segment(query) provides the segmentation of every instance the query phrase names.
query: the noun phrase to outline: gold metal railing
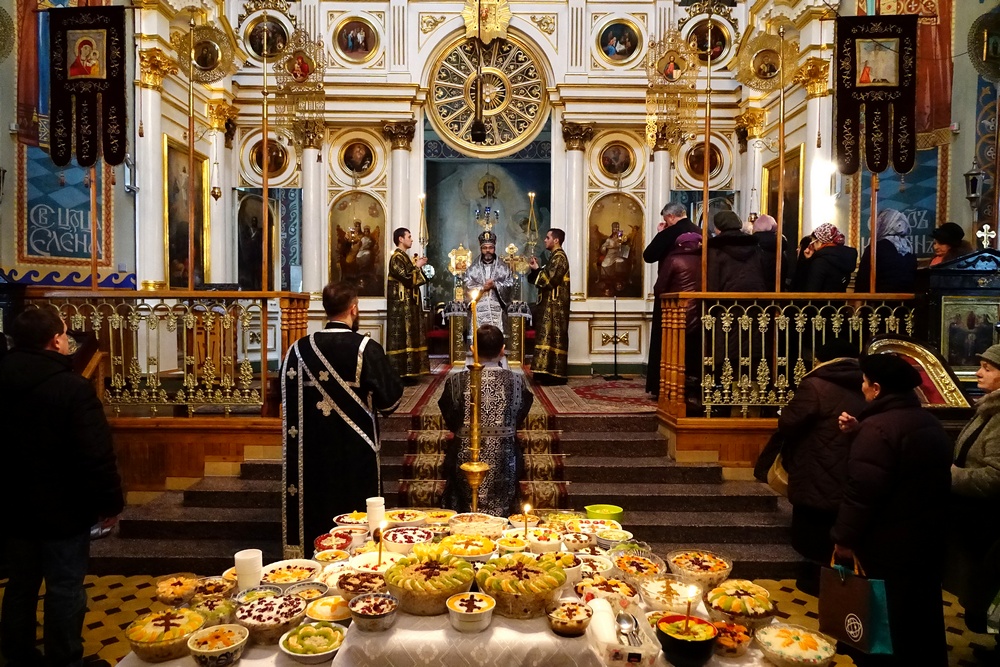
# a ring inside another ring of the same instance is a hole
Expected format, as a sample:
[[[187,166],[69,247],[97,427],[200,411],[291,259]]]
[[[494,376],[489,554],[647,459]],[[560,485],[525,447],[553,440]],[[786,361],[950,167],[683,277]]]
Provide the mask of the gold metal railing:
[[[236,292],[178,291],[144,292],[49,290],[34,288],[28,291],[25,305],[57,308],[70,329],[94,337],[104,358],[105,389],[104,400],[118,415],[125,407],[138,407],[155,416],[161,408],[184,408],[190,417],[197,409],[211,406],[227,415],[238,406],[267,414],[268,361],[279,361],[293,341],[306,334],[309,294],[281,292]],[[268,315],[269,304],[278,304],[278,314],[273,318]]]
[[[697,405],[696,411],[712,417],[713,410],[729,408],[732,415],[749,416],[754,407],[781,406],[790,400],[803,376],[815,365],[815,352],[822,346],[836,341],[860,351],[873,336],[890,333],[913,335],[914,325],[912,294],[788,294],[676,293],[662,295],[663,335],[660,377],[660,411],[670,418],[686,417],[690,406]]]

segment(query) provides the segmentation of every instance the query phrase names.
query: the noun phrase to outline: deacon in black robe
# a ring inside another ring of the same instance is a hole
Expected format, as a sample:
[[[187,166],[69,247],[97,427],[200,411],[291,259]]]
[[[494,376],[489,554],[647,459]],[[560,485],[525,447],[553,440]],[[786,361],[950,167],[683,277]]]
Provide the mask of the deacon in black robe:
[[[358,303],[355,289],[345,283],[327,285],[323,294],[324,307],[330,320],[325,329],[301,338],[290,347],[282,367],[283,441],[283,510],[282,533],[285,558],[309,557],[313,550],[313,540],[333,527],[333,516],[366,508],[366,498],[381,495],[379,428],[376,413],[391,414],[398,406],[404,390],[399,378],[393,370],[381,345],[355,331],[358,318]]]

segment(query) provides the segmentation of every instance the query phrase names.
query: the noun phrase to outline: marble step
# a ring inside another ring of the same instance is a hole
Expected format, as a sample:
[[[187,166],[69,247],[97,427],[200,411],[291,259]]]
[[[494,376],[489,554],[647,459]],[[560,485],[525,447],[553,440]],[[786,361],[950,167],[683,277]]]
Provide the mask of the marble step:
[[[601,432],[634,433],[639,432],[656,433],[658,428],[655,413],[637,413],[635,414],[591,414],[569,415],[553,415],[550,419],[550,428],[567,432]]]
[[[685,484],[716,484],[722,482],[721,466],[709,464],[679,464],[665,456],[634,456],[623,453],[618,456],[589,456],[567,455],[564,462],[564,476],[566,480],[576,483],[592,483],[615,484],[630,483]],[[577,492],[575,489],[570,492],[575,496]]]
[[[733,544],[789,543],[790,537],[791,509],[780,508],[774,512],[660,512],[626,511],[622,522],[625,528],[633,534],[636,539],[650,543],[692,543],[705,542]]]
[[[576,508],[599,503],[608,503],[620,506],[627,510],[690,512],[771,512],[777,509],[778,496],[767,485],[757,482],[725,481],[717,484],[660,484],[638,483],[611,484],[605,483],[575,483],[570,486],[570,504]]]
[[[599,457],[612,455],[625,457],[642,456],[667,456],[667,440],[657,432],[630,432],[626,433],[607,431],[563,431],[559,438],[559,448],[562,453],[583,456],[594,456]]]
[[[188,572],[204,576],[220,574],[233,565],[233,554],[243,549],[258,548],[263,552],[262,561],[266,563],[281,559],[281,549],[280,540],[237,540],[215,539],[184,540],[176,539],[146,539],[124,538],[114,534],[91,543],[88,573],[99,576],[108,575],[134,576],[138,575],[159,576],[182,572]]]
[[[119,525],[119,536],[124,538],[167,539],[182,541],[204,539],[250,540],[279,540],[281,527],[280,507],[258,507],[226,508],[185,506],[183,492],[165,492],[154,502],[141,506],[129,507],[123,512]]]
[[[245,480],[281,480],[282,465],[280,460],[248,460],[241,463],[239,478]],[[398,479],[402,470],[402,463],[405,449],[401,449],[398,453],[390,453],[384,448],[382,452],[381,459],[384,479]]]

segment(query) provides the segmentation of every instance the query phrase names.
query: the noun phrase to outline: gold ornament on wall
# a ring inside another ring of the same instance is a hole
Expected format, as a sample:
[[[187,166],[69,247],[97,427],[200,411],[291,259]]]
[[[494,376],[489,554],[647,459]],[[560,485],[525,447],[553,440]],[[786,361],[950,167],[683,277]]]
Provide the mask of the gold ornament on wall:
[[[303,29],[296,29],[290,37],[285,49],[274,64],[275,79],[277,87],[291,93],[312,91],[322,89],[326,65],[326,53],[322,40],[313,40],[311,35]]]
[[[784,82],[786,85],[791,82],[798,65],[799,52],[797,42],[783,39],[777,35],[761,34],[752,39],[744,46],[739,55],[736,77],[743,84],[755,90],[766,92],[776,89]]]
[[[506,39],[508,29],[512,15],[508,0],[466,0],[462,15],[466,28],[465,39],[478,38],[484,45],[488,45],[495,39]]]
[[[169,40],[177,55],[178,66],[181,71],[190,74],[193,81],[199,83],[210,83],[220,80],[230,73],[233,60],[233,50],[227,35],[210,24],[193,27],[190,32],[173,32]]]

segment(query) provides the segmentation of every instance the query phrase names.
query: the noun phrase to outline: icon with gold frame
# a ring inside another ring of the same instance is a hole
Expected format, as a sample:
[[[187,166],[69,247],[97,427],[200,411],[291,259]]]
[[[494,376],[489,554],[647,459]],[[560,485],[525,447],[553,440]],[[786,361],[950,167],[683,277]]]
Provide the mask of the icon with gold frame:
[[[333,41],[337,54],[346,61],[357,64],[365,63],[373,57],[379,48],[379,34],[372,23],[365,18],[358,16],[352,16],[345,19],[339,24],[334,32]]]
[[[614,65],[621,65],[632,61],[641,52],[642,42],[642,34],[636,24],[629,20],[621,18],[616,18],[606,23],[598,32],[596,46],[597,50],[605,61]]]
[[[267,148],[268,156],[268,177],[272,178],[277,176],[284,172],[289,163],[289,155],[287,149],[275,139],[271,138],[268,142]],[[257,175],[263,175],[264,171],[264,161],[263,157],[264,145],[263,140],[259,140],[250,148],[249,157],[251,166]]]

